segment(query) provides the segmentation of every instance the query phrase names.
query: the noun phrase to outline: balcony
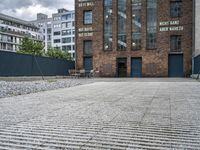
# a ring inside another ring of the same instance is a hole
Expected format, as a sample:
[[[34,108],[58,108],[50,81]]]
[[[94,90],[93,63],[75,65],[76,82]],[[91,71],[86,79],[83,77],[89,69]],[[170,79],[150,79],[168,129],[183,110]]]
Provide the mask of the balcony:
[[[0,32],[11,34],[20,36],[24,36],[22,37],[26,36],[30,38],[35,39],[41,41],[42,41],[42,39],[34,36],[33,35],[32,36],[30,32],[16,31],[10,30],[6,28],[0,28]]]

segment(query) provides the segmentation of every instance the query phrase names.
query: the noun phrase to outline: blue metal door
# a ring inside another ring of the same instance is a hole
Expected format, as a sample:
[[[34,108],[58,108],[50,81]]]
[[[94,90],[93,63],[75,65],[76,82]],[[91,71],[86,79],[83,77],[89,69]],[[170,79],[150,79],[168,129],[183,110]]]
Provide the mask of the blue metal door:
[[[142,58],[132,58],[131,63],[131,77],[142,77]]]
[[[184,77],[184,71],[183,67],[184,69],[183,62],[183,55],[181,54],[170,54],[169,57],[168,67],[169,67],[168,69],[169,73],[169,77]]]
[[[84,70],[85,68],[86,72],[91,72],[89,71],[93,70],[93,64],[92,57],[85,57],[84,60]]]

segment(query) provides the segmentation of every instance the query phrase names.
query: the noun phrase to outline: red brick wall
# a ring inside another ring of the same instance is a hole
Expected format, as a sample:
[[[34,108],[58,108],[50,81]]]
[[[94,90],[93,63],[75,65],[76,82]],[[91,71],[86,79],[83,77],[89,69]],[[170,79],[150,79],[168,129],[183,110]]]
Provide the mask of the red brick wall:
[[[142,49],[138,51],[131,50],[131,0],[126,0],[128,1],[127,6],[127,51],[118,51],[117,48],[117,3],[116,5],[117,0],[113,0],[113,47],[112,51],[106,52],[103,49],[103,0],[93,0],[94,6],[77,7],[82,3],[76,0],[75,4],[76,8],[76,37],[77,65],[78,70],[83,68],[83,40],[93,40],[93,68],[101,71],[101,76],[116,76],[116,58],[127,57],[127,67],[128,76],[130,76],[131,70],[131,57],[142,57],[142,76],[168,76],[168,56],[170,52],[170,35],[182,35],[182,46],[184,57],[184,67],[185,73],[189,73],[191,69],[192,47],[192,0],[183,0],[183,13],[182,17],[178,18],[170,18],[170,0],[158,0],[158,17],[157,44],[157,48],[154,50],[150,50],[146,49],[146,11],[146,0],[142,0]],[[180,20],[180,26],[184,26],[184,31],[175,31],[159,32],[159,22],[166,21],[172,21],[175,20]],[[84,10],[93,10],[93,25],[83,25],[83,14]],[[89,36],[81,37],[78,36],[78,28],[91,27],[93,28],[93,36]],[[111,70],[107,68],[112,68]]]

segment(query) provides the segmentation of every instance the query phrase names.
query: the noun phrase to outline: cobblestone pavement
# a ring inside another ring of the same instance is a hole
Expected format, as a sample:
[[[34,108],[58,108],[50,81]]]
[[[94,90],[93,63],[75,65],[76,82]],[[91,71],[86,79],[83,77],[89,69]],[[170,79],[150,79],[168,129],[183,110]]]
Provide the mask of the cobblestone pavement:
[[[131,78],[120,82],[97,82],[65,89],[55,90],[20,96],[5,98],[0,99],[0,150],[15,149],[34,149],[38,150],[61,149],[116,149],[120,150],[129,149],[152,149],[156,150],[169,149],[200,149],[200,82],[186,82],[187,80],[181,78],[182,82],[162,82],[161,78],[158,82],[130,82]]]

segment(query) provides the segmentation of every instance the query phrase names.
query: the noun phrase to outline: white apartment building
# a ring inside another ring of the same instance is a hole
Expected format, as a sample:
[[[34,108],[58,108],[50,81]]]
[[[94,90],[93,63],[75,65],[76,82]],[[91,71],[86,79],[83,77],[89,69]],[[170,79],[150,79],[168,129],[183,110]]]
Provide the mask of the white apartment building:
[[[19,45],[20,45],[22,40],[25,36],[30,38],[34,40],[35,41],[42,41],[42,37],[40,31],[39,33],[39,28],[31,24],[30,22],[19,19],[9,16],[0,13],[0,50],[6,51],[10,51],[15,52],[19,49]]]
[[[198,0],[193,0],[193,74],[200,74],[200,1]]]
[[[65,9],[58,9],[58,12],[54,14],[53,13],[51,19],[50,17],[49,19],[47,15],[41,13],[37,14],[37,20],[31,21],[33,24],[40,28],[40,30],[43,34],[43,38],[45,43],[45,50],[47,50],[52,47],[61,49],[64,51],[68,51],[71,55],[72,58],[75,58],[75,32],[74,19],[75,21],[74,11],[69,11]]]

